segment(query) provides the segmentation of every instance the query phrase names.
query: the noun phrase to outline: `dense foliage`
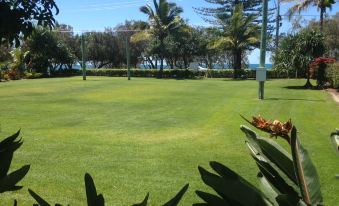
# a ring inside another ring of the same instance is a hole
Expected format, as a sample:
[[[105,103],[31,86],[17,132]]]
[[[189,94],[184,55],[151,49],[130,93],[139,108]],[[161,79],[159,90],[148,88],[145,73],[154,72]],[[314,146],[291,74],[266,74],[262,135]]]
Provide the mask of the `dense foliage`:
[[[339,12],[338,12],[333,16],[325,19],[323,25],[323,30],[322,32],[324,36],[324,40],[327,50],[325,55],[328,57],[332,58],[339,59],[339,37],[338,39],[339,33]],[[312,20],[307,26],[307,28],[313,29],[315,30],[319,30],[319,21]]]
[[[309,82],[310,76],[309,64],[316,58],[321,57],[325,53],[326,49],[324,42],[324,37],[321,33],[314,30],[305,29],[298,33],[289,35],[283,38],[280,44],[279,48],[275,53],[273,59],[275,69],[285,73],[291,74],[291,73],[295,74],[295,78],[307,78],[307,87],[311,86]]]
[[[179,15],[183,12],[183,9],[174,3],[170,3],[166,0],[153,0],[154,11],[150,5],[144,6],[140,8],[140,11],[148,16],[149,20],[150,28],[147,32],[153,37],[155,41],[160,41],[155,44],[157,48],[160,60],[160,68],[158,77],[162,79],[162,73],[164,66],[165,50],[164,39],[168,36],[170,32],[180,27],[181,21],[182,21]]]
[[[319,12],[320,10],[320,29],[323,30],[324,14],[326,13],[326,9],[329,8],[331,9],[333,4],[335,4],[335,0],[300,0],[284,0],[282,1],[289,2],[295,2],[295,5],[293,6],[289,9],[288,14],[290,18],[297,12],[300,14],[301,11],[306,9],[311,6],[316,6],[318,10]]]
[[[260,27],[254,23],[256,16],[254,15],[245,15],[242,5],[236,5],[233,11],[233,15],[227,20],[223,19],[219,19],[223,27],[219,38],[211,42],[211,48],[217,48],[223,50],[229,50],[233,57],[232,63],[235,75],[234,78],[240,77],[240,72],[238,71],[242,69],[242,63],[244,54],[246,54],[246,51],[251,50],[259,46]]]
[[[33,31],[35,25],[53,27],[55,22],[53,15],[53,9],[57,15],[59,11],[54,0],[37,0],[33,1],[21,0],[2,0],[0,3],[0,44],[4,42],[11,44],[15,42],[16,46],[20,46],[20,35],[23,35],[24,38],[28,37]]]

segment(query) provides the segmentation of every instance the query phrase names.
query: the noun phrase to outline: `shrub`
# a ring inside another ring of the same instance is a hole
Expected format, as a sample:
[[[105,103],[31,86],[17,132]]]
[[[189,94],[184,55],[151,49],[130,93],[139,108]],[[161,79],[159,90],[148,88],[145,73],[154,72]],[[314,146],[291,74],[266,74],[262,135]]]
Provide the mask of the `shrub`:
[[[31,72],[33,73],[28,72],[24,72],[24,78],[29,79],[35,79],[42,78],[43,74],[41,73]]]
[[[233,78],[234,70],[229,69],[221,70],[205,70],[201,71],[193,69],[164,69],[163,74],[163,78],[189,79],[193,79],[206,77],[219,78]],[[127,69],[87,69],[87,76],[100,76],[121,77],[127,77]],[[153,77],[157,77],[158,70],[154,69],[131,69],[131,73],[132,77],[144,77],[148,78]],[[271,70],[267,70],[267,77],[272,79],[279,78],[288,78],[288,75],[281,73],[277,70],[269,69]],[[240,71],[240,75],[245,78],[249,78],[254,79],[256,74],[255,70],[245,69]]]
[[[339,89],[339,64],[338,62],[333,64],[332,65],[331,63],[327,69],[326,75],[329,81],[329,82],[333,88]]]
[[[20,78],[20,72],[19,72],[15,70],[8,70],[7,72],[9,79],[14,80],[19,80]]]
[[[51,77],[65,77],[76,76],[81,74],[81,70],[75,69],[60,69],[52,71],[51,72]]]

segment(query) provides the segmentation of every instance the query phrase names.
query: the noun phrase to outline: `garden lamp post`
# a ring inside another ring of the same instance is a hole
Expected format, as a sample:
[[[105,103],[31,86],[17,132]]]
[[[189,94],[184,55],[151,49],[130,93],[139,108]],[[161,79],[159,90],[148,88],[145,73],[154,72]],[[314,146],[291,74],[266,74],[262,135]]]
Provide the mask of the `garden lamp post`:
[[[259,81],[259,99],[262,100],[264,99],[264,86],[266,78],[266,69],[265,65],[266,53],[266,43],[267,29],[267,25],[268,5],[268,0],[263,0],[262,15],[262,21],[261,36],[260,55],[260,64],[256,71],[256,80]]]

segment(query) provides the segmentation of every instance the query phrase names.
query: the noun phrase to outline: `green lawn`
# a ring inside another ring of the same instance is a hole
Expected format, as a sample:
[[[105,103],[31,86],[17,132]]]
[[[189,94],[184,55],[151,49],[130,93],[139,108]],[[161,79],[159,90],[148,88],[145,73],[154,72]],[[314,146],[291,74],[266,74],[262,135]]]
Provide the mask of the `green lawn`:
[[[258,83],[254,81],[204,80],[163,80],[138,78],[128,81],[124,78],[88,77],[88,81],[82,81],[80,76],[75,78],[27,80],[0,83],[0,118],[1,128],[0,137],[3,138],[21,128],[24,145],[15,155],[13,169],[25,164],[31,164],[31,169],[22,183],[25,187],[20,192],[0,194],[1,205],[9,205],[10,200],[17,198],[20,205],[29,205],[33,202],[27,191],[29,187],[53,203],[85,205],[84,172],[89,172],[93,177],[99,192],[103,193],[108,205],[129,205],[141,201],[149,191],[151,206],[163,203],[176,193],[186,183],[190,183],[190,188],[181,205],[188,205],[199,200],[193,192],[197,189],[206,189],[201,180],[197,168],[198,164],[207,167],[210,159],[222,162],[255,184],[257,169],[244,144],[244,136],[238,127],[245,123],[238,114],[249,116],[259,114],[269,118],[278,118],[284,121],[290,117],[299,130],[301,141],[308,150],[319,172],[326,205],[332,206],[338,203],[339,180],[335,180],[335,174],[339,172],[339,160],[332,149],[329,134],[339,126],[339,107],[326,92],[318,91],[285,89],[286,86],[295,86],[304,84],[305,80],[275,80],[266,82],[266,101],[257,100]]]

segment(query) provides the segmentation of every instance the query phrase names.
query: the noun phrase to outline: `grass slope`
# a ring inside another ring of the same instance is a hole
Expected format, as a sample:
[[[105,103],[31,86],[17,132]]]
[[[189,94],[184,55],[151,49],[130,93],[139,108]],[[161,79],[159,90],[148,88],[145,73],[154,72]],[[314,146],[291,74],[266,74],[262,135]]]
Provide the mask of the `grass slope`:
[[[276,80],[266,82],[266,101],[257,100],[257,81],[194,80],[173,80],[135,79],[128,81],[124,78],[89,77],[86,82],[78,78],[73,78],[14,81],[0,84],[1,131],[0,135],[1,139],[21,128],[25,145],[15,154],[13,170],[26,163],[31,163],[31,169],[22,184],[26,187],[19,192],[0,195],[1,205],[9,205],[15,197],[21,205],[33,204],[32,198],[28,195],[27,186],[53,203],[85,205],[84,172],[92,174],[99,192],[103,193],[108,205],[129,205],[141,201],[149,191],[151,205],[167,202],[185,183],[190,182],[190,188],[181,205],[188,205],[199,200],[193,192],[197,189],[207,189],[201,182],[197,169],[198,164],[207,167],[210,160],[220,161],[236,171],[255,184],[257,169],[247,152],[239,126],[246,123],[238,116],[242,114],[248,116],[260,114],[268,118],[277,118],[285,120],[291,117],[300,132],[301,141],[308,150],[319,172],[326,205],[337,205],[339,185],[334,175],[339,172],[338,160],[330,144],[329,135],[339,124],[339,106],[333,102],[328,94],[322,91],[294,90],[283,88],[287,86],[303,85],[304,80]]]

